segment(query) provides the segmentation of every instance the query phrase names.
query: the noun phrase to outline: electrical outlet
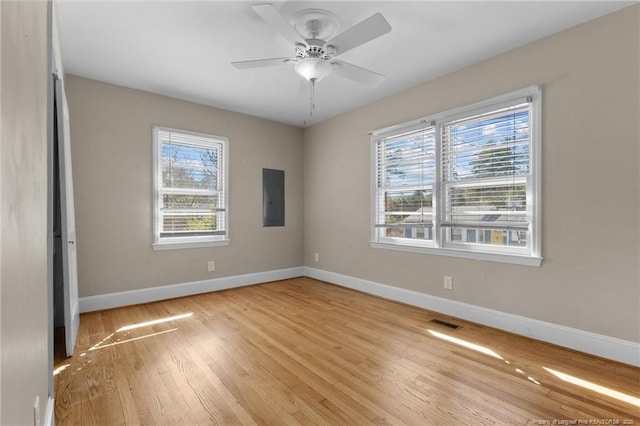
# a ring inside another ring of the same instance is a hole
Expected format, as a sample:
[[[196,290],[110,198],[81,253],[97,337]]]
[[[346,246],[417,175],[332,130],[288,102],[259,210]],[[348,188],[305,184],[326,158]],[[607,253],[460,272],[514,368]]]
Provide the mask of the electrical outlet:
[[[41,426],[40,404],[39,397],[39,396],[37,396],[34,405],[33,409],[34,421],[34,426]]]
[[[453,290],[452,276],[444,276],[444,289],[451,290]]]
[[[208,261],[208,271],[211,272],[215,271],[215,262],[213,261]]]
[[[314,253],[314,260],[315,262],[319,262],[319,253]]]

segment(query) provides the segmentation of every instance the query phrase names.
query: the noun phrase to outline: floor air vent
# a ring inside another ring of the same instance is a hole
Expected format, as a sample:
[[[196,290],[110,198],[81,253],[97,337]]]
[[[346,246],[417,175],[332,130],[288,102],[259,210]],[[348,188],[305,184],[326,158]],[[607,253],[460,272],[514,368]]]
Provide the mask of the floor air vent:
[[[447,322],[442,320],[436,319],[431,319],[430,322],[447,327],[453,329],[458,329],[462,328],[461,326]]]

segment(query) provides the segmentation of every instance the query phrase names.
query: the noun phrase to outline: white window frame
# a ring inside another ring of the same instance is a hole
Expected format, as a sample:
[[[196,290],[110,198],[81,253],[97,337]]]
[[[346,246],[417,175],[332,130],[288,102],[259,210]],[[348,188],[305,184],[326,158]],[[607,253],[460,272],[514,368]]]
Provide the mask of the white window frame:
[[[222,246],[229,246],[229,216],[228,175],[229,153],[229,140],[223,137],[159,126],[152,126],[153,144],[153,240],[152,246],[154,250],[160,250]],[[160,136],[161,132],[171,132],[197,138],[192,146],[205,148],[214,147],[222,147],[222,159],[220,167],[222,168],[221,179],[222,179],[221,188],[214,192],[220,192],[220,198],[223,202],[221,209],[224,213],[223,235],[192,236],[178,237],[161,237],[162,223],[162,213],[161,215],[163,193],[172,191],[163,191],[162,180],[162,146],[164,141]]]
[[[464,258],[539,267],[542,261],[541,250],[541,143],[542,117],[541,113],[542,93],[540,86],[531,86],[476,103],[371,132],[371,181],[372,185],[371,202],[371,246],[377,248]],[[464,117],[470,117],[501,108],[518,104],[525,100],[530,103],[529,130],[530,139],[529,154],[529,173],[527,177],[527,212],[530,218],[528,232],[531,240],[528,247],[496,246],[448,241],[446,233],[450,228],[443,226],[442,221],[444,214],[444,193],[441,160],[442,128],[445,123]],[[381,235],[376,226],[379,204],[377,182],[377,165],[376,150],[378,141],[414,129],[431,127],[435,127],[436,142],[435,146],[436,164],[436,176],[433,193],[433,241],[385,237]]]

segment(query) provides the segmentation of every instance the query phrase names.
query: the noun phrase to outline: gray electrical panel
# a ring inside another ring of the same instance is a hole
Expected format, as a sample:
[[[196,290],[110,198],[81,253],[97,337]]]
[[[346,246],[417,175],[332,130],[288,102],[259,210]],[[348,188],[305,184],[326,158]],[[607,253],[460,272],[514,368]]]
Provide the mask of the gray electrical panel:
[[[263,227],[280,226],[284,226],[285,207],[284,196],[284,170],[263,169]]]

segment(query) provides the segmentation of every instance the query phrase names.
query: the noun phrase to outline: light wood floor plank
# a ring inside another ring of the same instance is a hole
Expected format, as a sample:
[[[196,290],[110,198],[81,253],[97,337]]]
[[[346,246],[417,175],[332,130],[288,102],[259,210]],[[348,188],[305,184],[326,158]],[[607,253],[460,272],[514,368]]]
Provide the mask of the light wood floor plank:
[[[471,425],[540,424],[565,421],[607,421],[611,424],[640,424],[640,406],[568,382],[546,370],[551,369],[640,399],[640,369],[495,330],[465,321],[306,278],[299,278],[131,307],[82,314],[75,357],[56,355],[55,410],[57,425],[279,425],[290,424],[343,425],[385,424],[394,425],[466,424]],[[430,322],[433,317],[463,326],[456,331]]]

